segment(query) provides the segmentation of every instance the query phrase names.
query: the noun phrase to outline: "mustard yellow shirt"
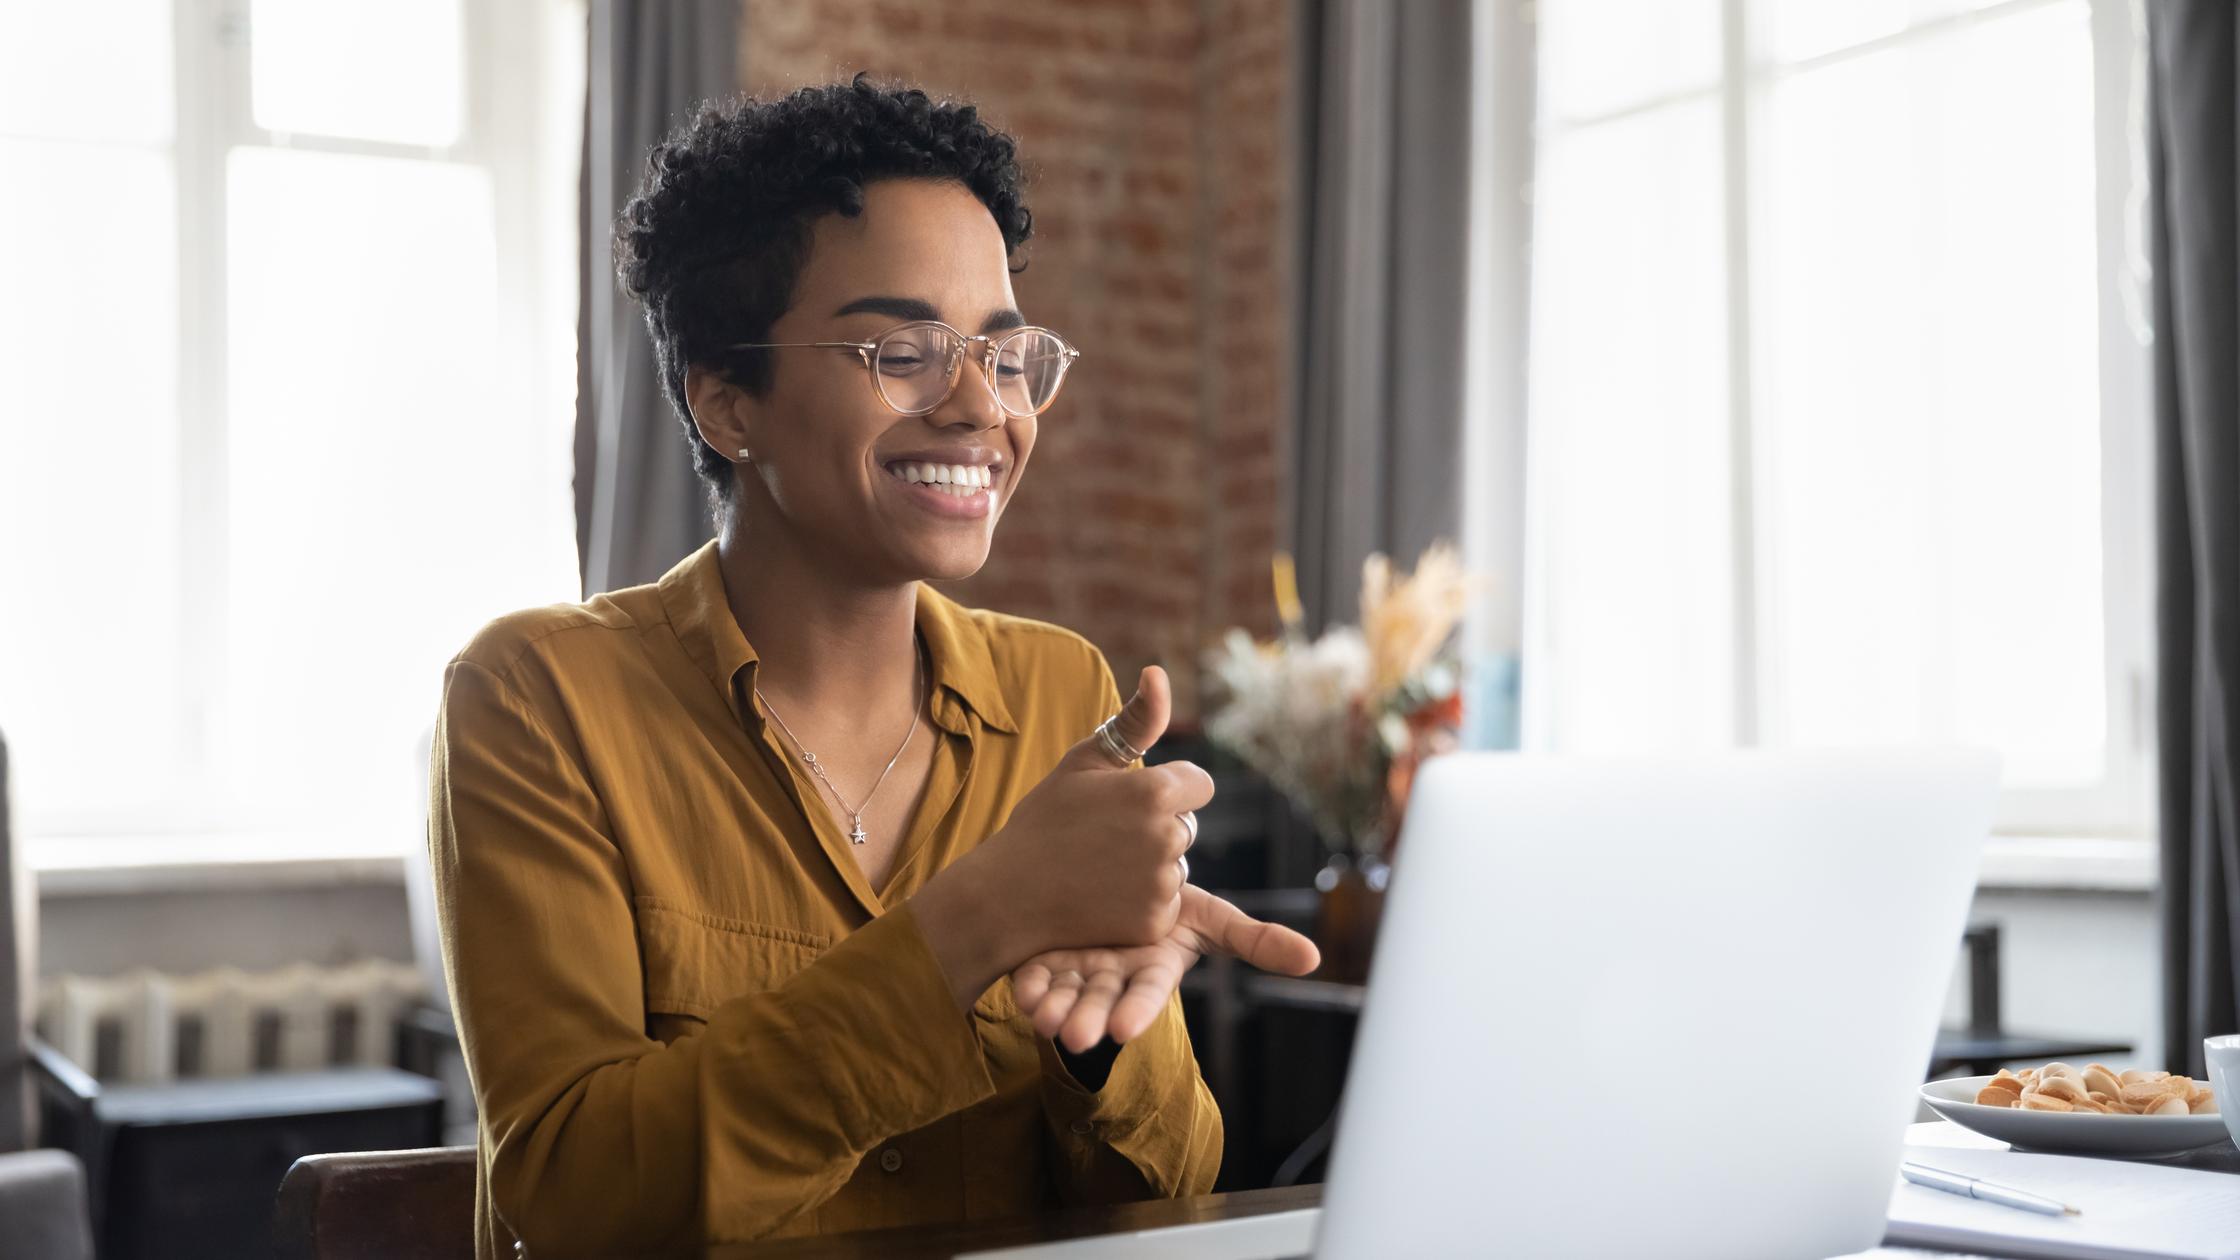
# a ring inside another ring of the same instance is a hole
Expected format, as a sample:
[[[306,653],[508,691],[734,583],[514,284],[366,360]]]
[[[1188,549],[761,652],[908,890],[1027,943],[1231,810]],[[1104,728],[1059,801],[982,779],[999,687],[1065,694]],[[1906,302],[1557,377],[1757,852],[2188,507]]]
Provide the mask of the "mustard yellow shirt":
[[[869,886],[807,779],[751,703],[757,657],[730,612],[713,542],[652,584],[510,615],[489,624],[449,663],[432,761],[430,841],[453,1004],[479,1110],[478,1256],[596,1254],[1022,1214],[1050,1207],[1204,1193],[1216,1177],[1224,1131],[1173,999],[1154,1026],[1120,1052],[1100,1090],[1085,1089],[1019,1011],[1005,979],[960,1014],[906,899],[936,873],[994,832],[1067,749],[1120,704],[1108,664],[1081,636],[1043,623],[966,608],[921,585],[915,620],[930,653],[936,751],[923,803],[882,897]]]

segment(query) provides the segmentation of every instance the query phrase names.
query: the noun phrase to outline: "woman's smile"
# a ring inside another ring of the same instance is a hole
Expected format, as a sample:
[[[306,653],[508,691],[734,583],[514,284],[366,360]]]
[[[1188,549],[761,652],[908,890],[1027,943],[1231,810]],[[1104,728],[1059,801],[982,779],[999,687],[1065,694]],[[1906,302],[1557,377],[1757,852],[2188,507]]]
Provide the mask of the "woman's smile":
[[[981,449],[952,452],[914,452],[884,462],[884,480],[902,502],[939,518],[967,520],[986,518],[993,510],[998,489],[1003,482],[1003,464],[992,453]]]

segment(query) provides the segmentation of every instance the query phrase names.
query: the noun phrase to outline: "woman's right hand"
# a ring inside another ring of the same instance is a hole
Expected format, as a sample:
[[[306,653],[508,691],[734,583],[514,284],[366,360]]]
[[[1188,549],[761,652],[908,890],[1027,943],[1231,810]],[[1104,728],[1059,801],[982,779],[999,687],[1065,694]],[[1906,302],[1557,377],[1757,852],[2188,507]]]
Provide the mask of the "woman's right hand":
[[[996,877],[1009,905],[1021,957],[1064,946],[1136,946],[1160,940],[1173,928],[1179,909],[1183,875],[1178,863],[1193,835],[1179,815],[1204,807],[1214,797],[1214,782],[1202,768],[1182,760],[1134,769],[1120,766],[1091,730],[1069,750],[1054,769],[1019,802],[1002,828],[968,857]],[[1149,750],[1166,731],[1171,707],[1169,680],[1160,666],[1144,668],[1134,695],[1120,710],[1115,733],[1137,750]]]
[[[1033,955],[1063,947],[1147,945],[1165,938],[1177,922],[1183,878],[1177,863],[1192,835],[1178,815],[1205,806],[1215,794],[1211,776],[1192,763],[1177,761],[1139,768],[1121,767],[1090,731],[1073,746],[1048,775],[1017,804],[1001,830],[929,881],[912,902],[962,1005],[970,1006],[993,980]],[[1146,751],[1164,734],[1172,707],[1168,679],[1162,668],[1146,666],[1116,725],[1121,739]]]

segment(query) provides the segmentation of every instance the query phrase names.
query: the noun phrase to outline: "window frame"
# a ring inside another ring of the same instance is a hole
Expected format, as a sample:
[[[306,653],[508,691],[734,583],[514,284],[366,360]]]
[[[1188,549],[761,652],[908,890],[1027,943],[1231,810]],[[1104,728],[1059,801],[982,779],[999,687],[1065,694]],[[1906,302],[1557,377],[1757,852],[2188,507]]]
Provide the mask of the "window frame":
[[[117,810],[74,803],[48,816],[22,818],[30,864],[39,869],[101,869],[258,861],[352,861],[401,850],[404,843],[387,820],[315,824],[308,818],[271,825],[241,815],[209,784],[222,778],[216,756],[230,691],[227,667],[234,576],[228,567],[228,161],[234,148],[251,147],[447,162],[482,168],[491,181],[503,360],[541,364],[574,339],[577,301],[576,198],[553,202],[562,174],[571,188],[577,177],[585,0],[460,0],[461,113],[459,134],[447,145],[424,145],[274,131],[256,124],[252,99],[252,0],[171,0],[172,135],[162,147],[171,157],[176,229],[176,513],[167,532],[180,616],[177,676],[159,680],[173,690],[178,792]],[[536,414],[573,418],[573,372],[533,373]],[[557,432],[547,454],[555,501],[567,499],[570,444]],[[576,105],[554,118],[552,102],[571,99]]]

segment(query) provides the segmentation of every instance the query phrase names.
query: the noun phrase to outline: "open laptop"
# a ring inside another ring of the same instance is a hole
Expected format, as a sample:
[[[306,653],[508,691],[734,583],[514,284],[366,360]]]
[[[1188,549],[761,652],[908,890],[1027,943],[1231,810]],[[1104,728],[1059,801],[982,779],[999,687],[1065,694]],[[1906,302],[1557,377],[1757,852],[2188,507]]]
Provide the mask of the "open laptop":
[[[1148,1256],[1226,1260],[1312,1255],[1319,1260],[1489,1256],[1830,1257],[1877,1244],[1916,1087],[1925,1071],[1995,801],[1999,762],[1988,751],[1875,749],[1579,759],[1515,754],[1456,754],[1428,763],[1413,786],[1320,1209],[983,1254],[1008,1260]]]

